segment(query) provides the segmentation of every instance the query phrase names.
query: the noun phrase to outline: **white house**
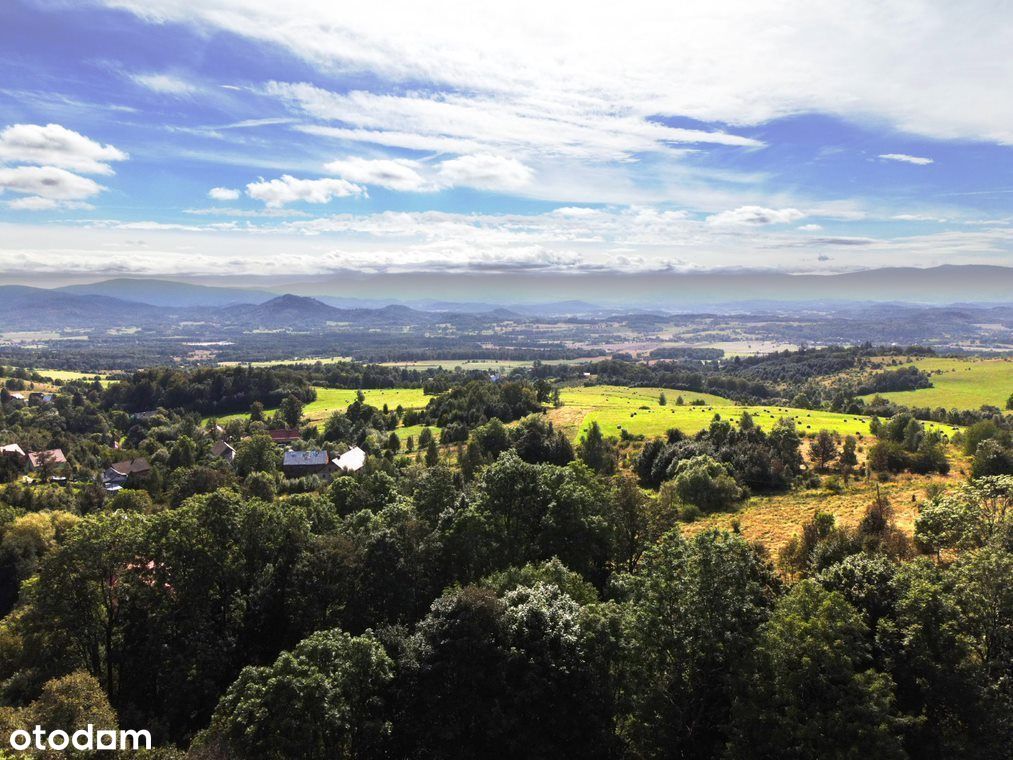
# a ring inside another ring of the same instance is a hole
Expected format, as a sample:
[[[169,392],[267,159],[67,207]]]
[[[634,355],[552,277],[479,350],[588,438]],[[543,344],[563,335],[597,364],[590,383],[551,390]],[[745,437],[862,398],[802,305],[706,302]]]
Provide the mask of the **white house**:
[[[336,468],[345,472],[353,472],[359,470],[364,466],[366,459],[366,453],[360,448],[356,446],[333,460],[332,463]]]

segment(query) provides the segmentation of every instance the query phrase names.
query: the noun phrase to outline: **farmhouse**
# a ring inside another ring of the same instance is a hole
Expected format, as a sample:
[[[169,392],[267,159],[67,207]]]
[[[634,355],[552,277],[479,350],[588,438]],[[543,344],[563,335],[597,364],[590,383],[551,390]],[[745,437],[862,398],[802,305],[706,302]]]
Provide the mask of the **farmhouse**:
[[[151,467],[148,461],[144,458],[136,458],[130,460],[114,463],[109,469],[120,474],[126,478],[131,476],[142,479],[151,474]]]
[[[223,440],[218,440],[211,446],[211,452],[213,456],[223,459],[231,464],[235,458],[236,452],[232,446]]]
[[[359,470],[364,466],[366,459],[366,453],[360,448],[356,446],[333,460],[333,464],[336,469],[346,472],[353,472]]]
[[[15,457],[20,461],[24,461],[27,455],[17,443],[5,444],[7,445],[0,446],[0,456],[11,456]]]
[[[282,428],[284,429],[269,430],[268,434],[274,443],[281,445],[285,445],[300,440],[301,436],[299,430],[290,428]]]
[[[300,451],[288,450],[284,455],[282,468],[285,476],[291,478],[297,478],[318,473],[327,470],[329,463],[329,455],[327,451],[321,450]]]
[[[31,469],[38,470],[48,467],[53,468],[67,465],[67,461],[63,451],[60,449],[55,449],[27,453]]]

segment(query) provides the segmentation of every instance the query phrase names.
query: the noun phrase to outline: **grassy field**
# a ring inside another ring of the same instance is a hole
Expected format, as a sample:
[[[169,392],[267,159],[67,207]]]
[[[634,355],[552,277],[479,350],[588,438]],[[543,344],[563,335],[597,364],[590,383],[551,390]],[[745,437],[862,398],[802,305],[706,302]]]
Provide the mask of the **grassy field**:
[[[351,357],[341,356],[333,356],[331,357],[317,357],[295,358],[280,360],[258,361],[252,362],[224,361],[217,363],[221,366],[225,367],[242,365],[256,367],[267,367],[283,365],[301,364],[305,364],[309,365],[318,363],[325,364],[331,364],[352,361]]]
[[[460,360],[446,359],[400,362],[385,362],[382,366],[394,367],[419,370],[438,369],[455,370],[453,369],[505,372],[521,367],[530,367],[534,364],[533,360],[502,360],[468,359]],[[577,364],[590,362],[602,357],[561,360],[545,360],[544,364]]]
[[[898,528],[911,535],[918,512],[918,504],[926,498],[926,489],[932,482],[950,486],[962,481],[961,469],[967,465],[952,451],[956,460],[949,476],[921,476],[903,475],[885,484],[866,481],[853,481],[841,494],[822,489],[802,490],[771,496],[757,496],[750,498],[739,510],[711,514],[681,527],[684,534],[692,535],[709,528],[730,529],[735,521],[746,539],[761,543],[769,549],[775,558],[781,547],[794,535],[800,533],[803,525],[817,510],[833,513],[840,525],[854,526],[860,521],[870,503],[874,500],[878,486],[893,506],[895,522]]]
[[[302,411],[312,425],[323,422],[335,411],[345,411],[349,405],[355,401],[357,392],[353,389],[339,389],[316,387],[317,396],[316,400],[306,405]],[[380,409],[386,404],[390,410],[400,406],[406,409],[424,408],[432,397],[425,396],[421,388],[396,388],[394,389],[384,389],[364,390],[365,403]],[[219,418],[219,422],[248,417],[249,413],[240,413]],[[267,411],[273,413],[273,409]]]
[[[775,406],[739,406],[727,399],[707,394],[669,390],[664,391],[669,402],[665,407],[658,404],[661,388],[625,388],[614,386],[569,387],[561,391],[563,406],[550,412],[550,418],[576,440],[596,420],[606,436],[618,436],[622,430],[651,437],[663,436],[669,428],[677,428],[690,435],[708,427],[716,414],[736,424],[743,411],[748,411],[761,428],[768,429],[782,417],[792,418],[801,434],[814,433],[821,429],[835,430],[843,435],[869,436],[869,417]],[[929,430],[938,429],[951,436],[957,430],[951,426],[925,423]],[[703,399],[705,406],[690,406],[694,399]],[[676,398],[683,396],[686,405],[676,405]]]
[[[930,374],[933,388],[880,394],[896,403],[911,406],[937,408],[977,409],[983,405],[992,405],[1004,410],[1006,402],[1013,391],[1013,359],[989,359],[970,357],[966,358],[919,358],[900,366],[914,365]],[[891,365],[888,369],[896,368]]]

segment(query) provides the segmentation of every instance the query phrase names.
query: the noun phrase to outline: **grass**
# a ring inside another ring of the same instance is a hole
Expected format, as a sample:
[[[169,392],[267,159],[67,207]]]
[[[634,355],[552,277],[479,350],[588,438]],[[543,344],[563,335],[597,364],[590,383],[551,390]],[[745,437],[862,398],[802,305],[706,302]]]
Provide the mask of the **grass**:
[[[284,365],[310,365],[318,363],[325,364],[332,364],[352,361],[352,357],[342,356],[333,356],[329,357],[316,357],[294,358],[279,360],[270,360],[249,362],[237,361],[226,361],[218,362],[219,366],[225,367],[242,365],[256,367],[268,367]]]
[[[303,414],[310,424],[323,423],[335,411],[343,412],[356,400],[357,391],[353,389],[339,389],[316,387],[317,399],[303,407]],[[395,388],[393,389],[368,389],[363,391],[366,404],[382,409],[385,403],[389,409],[395,409],[399,405],[406,409],[424,408],[432,397],[424,395],[422,388]],[[249,413],[239,413],[218,418],[219,422],[226,422],[233,419],[244,419],[249,417]],[[271,414],[275,409],[265,410]]]
[[[730,530],[735,522],[747,540],[761,543],[771,551],[772,557],[795,535],[800,533],[803,525],[818,511],[830,512],[836,517],[839,525],[854,526],[861,520],[868,506],[874,499],[878,487],[891,503],[897,528],[912,536],[919,503],[926,498],[926,489],[932,483],[951,485],[962,481],[958,457],[948,476],[926,476],[903,475],[889,482],[881,484],[867,481],[852,481],[841,494],[824,489],[801,490],[770,496],[753,496],[736,511],[710,514],[692,523],[680,525],[684,534],[693,535],[709,528]]]
[[[521,367],[532,367],[534,360],[443,359],[400,362],[385,362],[382,366],[394,367],[419,370],[440,369],[452,370],[456,369],[506,372]],[[544,364],[577,364],[595,361],[596,357],[579,359],[544,360]]]
[[[56,381],[66,382],[74,380],[93,380],[97,375],[104,384],[109,382],[104,374],[99,372],[91,372],[91,373],[75,371],[37,368],[30,368],[28,371],[35,373],[43,377]]]
[[[550,418],[577,441],[592,422],[598,422],[605,436],[618,436],[623,429],[632,434],[653,437],[663,436],[669,428],[677,428],[688,434],[693,434],[708,427],[716,414],[736,424],[744,411],[748,411],[760,428],[768,429],[784,416],[793,419],[800,434],[814,433],[821,429],[835,430],[842,435],[868,436],[870,417],[776,406],[738,406],[728,399],[712,395],[685,391],[664,390],[669,404],[662,406],[658,403],[661,388],[625,388],[613,386],[563,388],[560,395],[564,406],[550,412]],[[927,430],[940,430],[950,436],[957,430],[953,426],[925,423]],[[705,406],[690,406],[694,399],[703,399]],[[686,404],[681,407],[675,403],[680,395]]]
[[[977,409],[984,405],[991,405],[1004,409],[1007,401],[1013,391],[1013,359],[962,358],[918,358],[897,366],[913,365],[929,373],[933,384],[933,388],[879,394],[895,403],[915,407]],[[895,369],[891,364],[887,369]],[[868,401],[873,396],[865,396]]]

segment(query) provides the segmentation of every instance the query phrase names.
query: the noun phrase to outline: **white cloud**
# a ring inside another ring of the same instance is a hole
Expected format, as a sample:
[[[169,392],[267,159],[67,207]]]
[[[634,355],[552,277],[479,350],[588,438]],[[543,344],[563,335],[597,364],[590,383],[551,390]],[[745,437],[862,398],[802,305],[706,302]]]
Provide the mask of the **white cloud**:
[[[71,201],[87,199],[101,192],[104,188],[94,181],[63,169],[51,166],[40,167],[30,166],[22,166],[11,168],[0,168],[0,193],[4,190],[55,201]]]
[[[345,180],[328,178],[312,180],[295,178],[289,175],[284,175],[280,178],[268,181],[262,180],[247,184],[246,191],[249,197],[262,201],[270,208],[276,208],[292,202],[298,201],[317,204],[330,202],[334,198],[366,194],[363,188]]]
[[[44,198],[39,196],[28,196],[9,201],[5,204],[11,209],[20,210],[38,211],[55,209],[59,206],[60,201],[48,198]]]
[[[516,159],[489,154],[473,154],[447,160],[441,163],[438,176],[441,182],[450,186],[464,186],[489,190],[508,190],[522,187],[530,182],[534,174],[532,170]]]
[[[279,276],[314,275],[350,269],[368,272],[467,271],[662,271],[764,266],[791,271],[822,269],[815,256],[832,256],[841,270],[894,265],[900,260],[931,266],[947,263],[1004,263],[1013,253],[1013,239],[1006,228],[965,230],[892,237],[819,237],[776,226],[717,227],[687,216],[679,209],[608,207],[589,215],[541,214],[485,214],[434,212],[347,213],[289,220],[248,218],[214,223],[171,224],[155,221],[95,220],[76,225],[36,225],[7,223],[0,239],[0,270],[65,273],[83,271],[134,273],[153,276],[179,273]],[[146,247],[132,244],[143,231]]]
[[[210,199],[221,201],[237,200],[240,196],[240,191],[235,189],[222,187],[214,187],[206,193]]]
[[[264,91],[282,100],[299,113],[322,121],[337,122],[342,125],[308,125],[303,130],[336,138],[415,150],[462,153],[526,151],[551,156],[566,156],[597,160],[630,161],[639,153],[656,152],[678,155],[685,149],[670,146],[698,143],[743,147],[761,147],[759,140],[723,132],[671,127],[628,108],[586,98],[549,100],[528,93],[477,95],[441,93],[382,94],[363,91],[335,93],[308,83],[270,82]]]
[[[800,210],[793,208],[774,209],[751,205],[741,207],[731,210],[723,211],[707,217],[706,222],[714,226],[730,226],[753,225],[782,224],[790,223],[803,218],[807,215]]]
[[[915,156],[901,153],[888,153],[886,154],[880,154],[878,157],[885,160],[900,162],[918,165],[926,165],[934,163],[933,158]]]
[[[130,75],[130,79],[139,85],[159,94],[175,96],[179,97],[192,95],[201,89],[195,85],[179,77],[164,73],[139,73]]]
[[[79,133],[57,124],[50,123],[46,125],[26,124],[13,124],[0,132],[0,162],[53,166],[89,174],[112,175],[113,171],[108,162],[122,161],[128,158],[127,154],[111,145],[103,145]]]
[[[820,231],[824,228],[818,224],[806,224],[798,227],[798,230],[803,231],[809,232],[814,231]]]
[[[375,185],[398,191],[417,191],[438,189],[431,183],[427,182],[418,170],[420,166],[419,162],[403,159],[364,159],[357,156],[325,163],[325,170],[351,182],[368,185]]]
[[[624,118],[643,131],[659,113],[737,125],[758,124],[783,116],[813,112],[887,124],[897,129],[929,137],[1013,143],[1013,99],[995,96],[1008,90],[1013,72],[1013,30],[1000,11],[970,14],[959,4],[856,1],[843,16],[835,0],[790,0],[786,2],[652,3],[631,10],[615,4],[586,4],[576,13],[572,4],[525,0],[469,13],[464,2],[335,4],[329,0],[302,0],[295,15],[291,6],[272,0],[223,0],[197,5],[187,0],[103,0],[107,5],[127,9],[150,23],[176,22],[211,31],[223,30],[280,46],[330,74],[366,72],[404,87],[426,87],[431,94],[423,98],[438,103],[445,93],[475,93],[475,103],[490,99],[524,119],[523,103],[540,104],[539,113],[548,114],[577,103],[583,119],[603,138]],[[367,129],[395,129],[381,122]]]

